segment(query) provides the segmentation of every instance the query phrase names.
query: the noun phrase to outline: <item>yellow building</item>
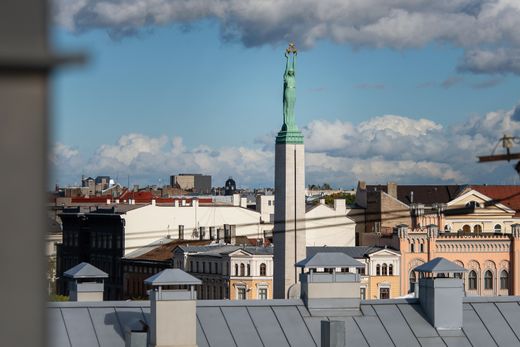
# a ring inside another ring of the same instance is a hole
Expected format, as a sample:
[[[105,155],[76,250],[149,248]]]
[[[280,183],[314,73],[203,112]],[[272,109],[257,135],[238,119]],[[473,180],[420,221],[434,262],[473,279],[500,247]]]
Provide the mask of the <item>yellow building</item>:
[[[218,245],[204,246],[178,246],[173,252],[173,266],[182,269],[198,278],[203,282],[197,292],[198,299],[229,299],[233,300],[256,299],[272,299],[273,253],[273,247],[265,247]]]
[[[320,252],[342,252],[366,265],[365,267],[357,270],[361,277],[360,294],[361,299],[367,299],[365,300],[395,298],[401,296],[400,277],[400,252],[394,249],[386,247],[370,246],[357,246],[353,247],[307,247],[307,256]],[[336,271],[354,271],[354,269],[336,269]]]

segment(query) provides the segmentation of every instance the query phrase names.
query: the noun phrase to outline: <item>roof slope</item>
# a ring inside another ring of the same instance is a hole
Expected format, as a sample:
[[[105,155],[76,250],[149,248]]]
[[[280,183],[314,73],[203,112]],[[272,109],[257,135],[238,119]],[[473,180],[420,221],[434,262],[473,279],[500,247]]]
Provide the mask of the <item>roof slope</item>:
[[[516,211],[515,217],[520,217],[520,186],[510,185],[472,185],[471,188],[487,196],[497,202],[507,206],[512,209]]]
[[[422,310],[416,299],[407,299],[363,301],[359,315],[339,317],[312,317],[301,300],[263,300],[247,301],[211,300],[197,302],[197,343],[199,347],[262,346],[274,346],[315,347],[321,345],[320,320],[340,320],[345,322],[348,345],[357,347],[378,346],[520,346],[520,297],[490,297],[486,298],[465,298],[463,316],[464,326],[461,332],[445,332],[434,329],[425,318]],[[48,311],[50,327],[50,345],[55,347],[98,346],[124,347],[124,330],[126,326],[139,328],[139,319],[150,323],[150,309],[148,301],[134,302],[102,302],[96,303],[66,302],[49,304]]]
[[[108,278],[108,274],[104,272],[96,267],[86,262],[83,262],[69,269],[63,273],[65,277],[76,279],[85,278],[83,279],[92,278]]]
[[[456,198],[459,192],[465,186],[457,185],[397,185],[397,199],[402,202],[408,205],[412,203],[411,198],[411,192],[413,192],[413,203],[420,203],[428,205],[435,203],[446,203]],[[367,185],[367,192],[380,191],[387,193],[387,185]]]

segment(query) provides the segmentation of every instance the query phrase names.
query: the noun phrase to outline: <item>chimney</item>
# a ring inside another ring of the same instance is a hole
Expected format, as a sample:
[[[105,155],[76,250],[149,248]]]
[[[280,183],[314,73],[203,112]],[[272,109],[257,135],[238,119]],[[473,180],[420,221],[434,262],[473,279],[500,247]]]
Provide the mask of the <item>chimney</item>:
[[[364,268],[365,265],[344,253],[338,252],[325,252],[312,255],[297,263],[296,266],[303,269],[300,275],[301,289],[301,297],[312,316],[335,315],[330,313],[335,312],[341,315],[349,315],[353,313],[358,313],[360,308],[360,277],[356,270],[358,268]],[[348,272],[336,272],[341,268],[348,268],[352,270]],[[318,271],[324,269],[323,273]]]
[[[156,206],[156,200],[154,199],[151,200],[151,205],[154,206]]]
[[[106,199],[106,204],[109,205],[111,204],[111,199]]]
[[[344,214],[346,214],[346,200],[344,199],[334,199],[334,210],[339,213]]]
[[[464,292],[463,273],[468,271],[460,266],[443,258],[439,257],[415,268],[414,271],[420,275],[419,282],[419,290],[418,299],[423,311],[431,324],[438,330],[458,330],[462,328],[463,320],[463,302]]]
[[[202,283],[200,280],[179,269],[166,269],[145,280],[145,284],[149,285],[153,287],[149,292],[150,298],[151,316],[148,337],[148,347],[197,347],[196,336],[196,292],[193,287]]]
[[[174,207],[179,207],[179,200],[174,200]]]
[[[388,182],[387,185],[387,194],[388,194],[393,197],[397,199],[397,184],[394,182]]]
[[[325,199],[319,199],[319,204],[321,205],[325,205]]]
[[[108,278],[108,274],[88,263],[83,262],[64,272],[64,276],[70,279],[69,282],[69,297],[70,301],[76,301],[80,302],[87,301],[103,301],[104,286],[103,279]]]
[[[248,198],[244,197],[240,199],[240,207],[245,208],[247,208],[247,199]]]
[[[233,194],[232,197],[232,205],[235,206],[240,206],[240,194]]]
[[[337,320],[321,320],[321,347],[345,347],[346,345],[345,321]]]
[[[199,202],[198,199],[192,199],[192,205],[193,207],[197,207],[199,206]]]

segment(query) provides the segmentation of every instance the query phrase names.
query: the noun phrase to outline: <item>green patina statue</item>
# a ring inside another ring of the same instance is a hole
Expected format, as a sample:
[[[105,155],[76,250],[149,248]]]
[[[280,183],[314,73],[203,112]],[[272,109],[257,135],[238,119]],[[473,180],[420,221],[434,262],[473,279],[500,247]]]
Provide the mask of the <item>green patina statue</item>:
[[[303,137],[296,125],[294,112],[294,108],[296,99],[296,87],[295,70],[297,50],[294,44],[291,42],[285,52],[286,64],[284,75],[283,106],[283,123],[282,128],[277,137],[276,142],[279,143],[286,143],[299,144],[303,143]],[[291,59],[291,54],[293,55],[292,60]]]
[[[286,68],[284,74],[283,110],[284,122],[282,130],[287,130],[289,131],[297,129],[295,124],[294,109],[296,98],[296,91],[295,68],[297,51],[294,44],[290,44],[285,52],[286,62]],[[290,57],[291,53],[293,53],[292,63]]]

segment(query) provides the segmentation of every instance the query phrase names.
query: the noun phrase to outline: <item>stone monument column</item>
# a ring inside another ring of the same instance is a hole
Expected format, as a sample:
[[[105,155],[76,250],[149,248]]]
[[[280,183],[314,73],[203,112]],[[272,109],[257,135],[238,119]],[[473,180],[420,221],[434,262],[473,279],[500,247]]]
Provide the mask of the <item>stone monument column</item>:
[[[297,51],[294,44],[290,44],[285,53],[286,61],[286,67],[284,75],[283,104],[283,125],[276,138],[275,159],[275,212],[273,237],[274,245],[274,299],[288,298],[290,288],[298,282],[298,275],[295,263],[306,257],[305,206],[305,180],[304,147],[303,135],[296,126],[294,115],[294,110],[296,95],[295,70]],[[298,288],[294,287],[295,292],[299,292]]]

